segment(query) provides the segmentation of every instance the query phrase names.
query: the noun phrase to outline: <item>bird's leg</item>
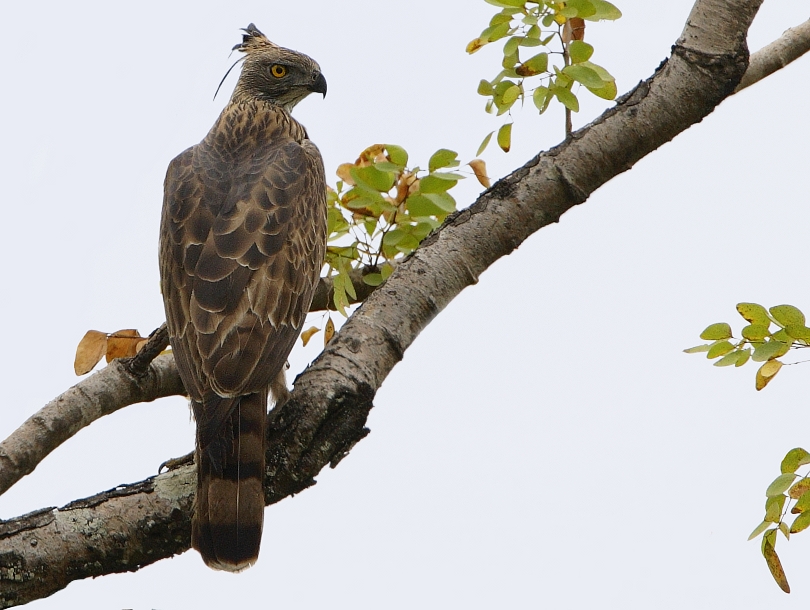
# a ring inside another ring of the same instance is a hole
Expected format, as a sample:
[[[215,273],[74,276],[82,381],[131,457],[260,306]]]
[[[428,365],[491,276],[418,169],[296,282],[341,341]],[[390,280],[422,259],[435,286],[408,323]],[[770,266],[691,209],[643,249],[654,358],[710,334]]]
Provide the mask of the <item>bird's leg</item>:
[[[194,463],[194,458],[195,452],[193,451],[187,454],[177,458],[172,458],[164,462],[159,466],[158,473],[159,474],[163,472],[164,468],[168,471],[173,470],[182,466]]]

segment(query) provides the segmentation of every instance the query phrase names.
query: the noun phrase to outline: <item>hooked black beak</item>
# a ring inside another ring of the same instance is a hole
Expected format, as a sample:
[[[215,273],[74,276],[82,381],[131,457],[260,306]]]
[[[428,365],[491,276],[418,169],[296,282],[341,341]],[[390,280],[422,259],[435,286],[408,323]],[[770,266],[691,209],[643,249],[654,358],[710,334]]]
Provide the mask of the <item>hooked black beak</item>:
[[[320,72],[313,82],[308,88],[311,92],[321,93],[325,99],[327,91],[327,83],[325,77]]]

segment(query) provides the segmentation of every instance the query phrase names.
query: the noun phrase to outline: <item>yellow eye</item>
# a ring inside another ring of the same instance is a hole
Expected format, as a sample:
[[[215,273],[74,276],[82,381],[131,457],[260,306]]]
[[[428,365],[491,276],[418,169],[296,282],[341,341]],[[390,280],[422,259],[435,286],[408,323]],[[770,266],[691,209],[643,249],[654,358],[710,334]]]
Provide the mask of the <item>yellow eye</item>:
[[[273,76],[277,78],[284,77],[287,73],[287,69],[284,65],[275,64],[271,66],[270,71]]]

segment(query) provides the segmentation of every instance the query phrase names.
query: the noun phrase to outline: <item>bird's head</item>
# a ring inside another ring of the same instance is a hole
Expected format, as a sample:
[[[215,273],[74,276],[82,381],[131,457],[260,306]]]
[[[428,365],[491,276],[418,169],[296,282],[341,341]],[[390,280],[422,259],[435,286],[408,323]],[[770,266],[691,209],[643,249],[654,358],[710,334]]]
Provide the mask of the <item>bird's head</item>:
[[[318,64],[308,56],[298,52],[278,46],[270,41],[251,23],[244,31],[243,41],[233,48],[244,54],[242,71],[232,99],[261,99],[283,107],[289,112],[299,102],[312,92],[320,93],[326,96],[327,84]]]

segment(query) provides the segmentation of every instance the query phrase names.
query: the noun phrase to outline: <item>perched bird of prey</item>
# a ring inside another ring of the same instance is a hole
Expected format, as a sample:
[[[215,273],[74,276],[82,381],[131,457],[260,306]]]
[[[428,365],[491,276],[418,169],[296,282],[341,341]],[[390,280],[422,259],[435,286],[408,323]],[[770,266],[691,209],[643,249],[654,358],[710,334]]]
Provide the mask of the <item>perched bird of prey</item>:
[[[312,92],[326,94],[326,81],[317,63],[306,55],[275,45],[250,23],[237,49],[244,54],[241,74],[230,101],[206,137],[170,162],[165,181],[159,253],[162,291],[171,345],[182,381],[187,389],[197,426],[195,455],[198,483],[192,527],[192,544],[211,568],[238,572],[257,561],[264,511],[264,446],[268,393],[276,404],[286,398],[285,364],[308,311],[322,269],[326,240],[326,189],[322,157],[305,130],[290,114],[294,106]]]

